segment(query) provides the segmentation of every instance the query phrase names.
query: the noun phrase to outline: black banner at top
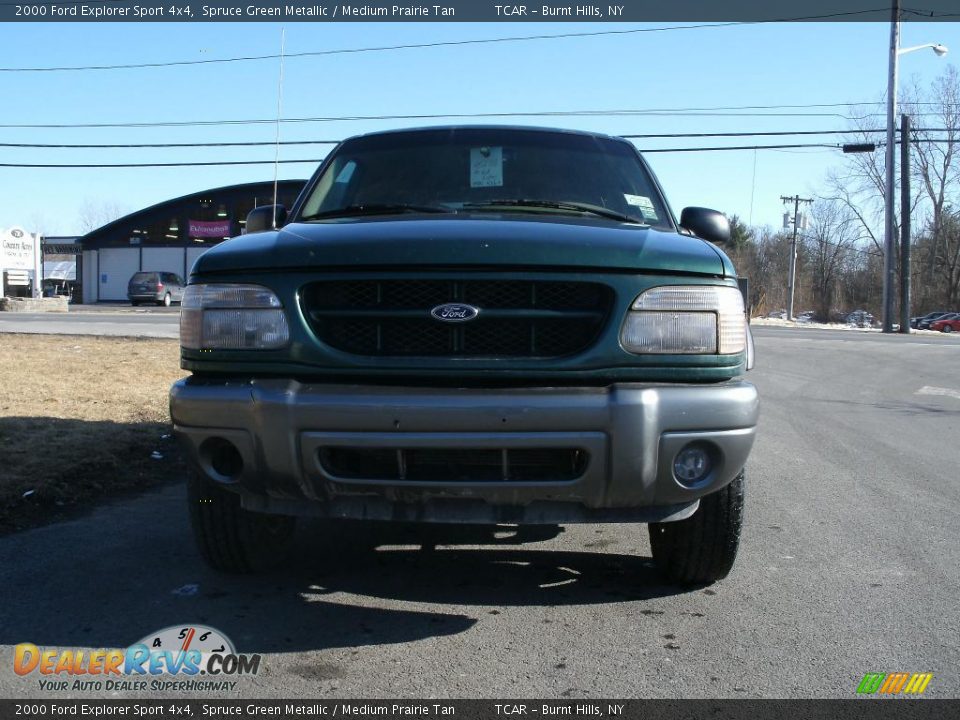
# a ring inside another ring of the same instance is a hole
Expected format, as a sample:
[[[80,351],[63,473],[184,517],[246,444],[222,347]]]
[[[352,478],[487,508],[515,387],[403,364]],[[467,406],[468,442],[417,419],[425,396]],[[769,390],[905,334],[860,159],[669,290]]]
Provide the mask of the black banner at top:
[[[936,720],[957,716],[960,704],[957,700],[633,700],[439,700],[435,699],[407,700],[256,699],[248,700],[192,699],[139,699],[124,700],[91,698],[64,700],[0,700],[0,720],[20,718],[150,718],[154,720],[274,718],[278,720],[368,720],[375,717],[385,720],[595,720]]]
[[[850,21],[885,22],[891,20],[893,0],[674,0],[556,1],[506,4],[506,0],[411,0],[344,2],[301,0],[80,0],[20,2],[1,1],[0,20],[34,22],[378,22],[707,22],[833,22]],[[903,21],[960,21],[960,6],[956,0],[922,0],[917,7],[907,7],[902,12]]]

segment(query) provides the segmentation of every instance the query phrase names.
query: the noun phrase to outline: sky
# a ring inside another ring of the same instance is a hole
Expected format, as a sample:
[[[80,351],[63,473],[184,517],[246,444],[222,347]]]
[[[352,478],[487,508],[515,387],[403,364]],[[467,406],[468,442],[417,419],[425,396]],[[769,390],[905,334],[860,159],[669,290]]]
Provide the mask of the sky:
[[[280,140],[335,140],[368,131],[459,122],[491,122],[571,128],[616,134],[848,129],[847,104],[873,103],[879,125],[884,123],[889,23],[822,22],[749,25],[286,58],[283,67],[281,118],[592,111],[663,110],[660,114],[349,120],[281,123]],[[153,143],[275,141],[276,123],[162,127],[90,128],[11,128],[11,124],[141,123],[273,119],[277,117],[279,60],[101,71],[0,72],[6,111],[0,115],[0,143]],[[664,24],[562,23],[243,23],[0,23],[3,67],[67,66],[200,60],[279,53],[282,33],[285,54],[394,45],[660,27]],[[20,226],[49,235],[80,235],[85,208],[115,207],[127,213],[189,193],[236,183],[273,180],[273,164],[251,166],[100,169],[37,169],[0,167],[0,227]],[[651,154],[647,156],[677,214],[687,205],[710,206],[758,225],[780,227],[784,210],[781,195],[816,195],[828,171],[845,162],[837,148]],[[0,147],[1,163],[116,163],[274,159],[274,146],[239,148],[148,149],[56,149]],[[944,59],[926,50],[901,57],[901,88],[914,81],[926,85],[960,57],[960,23],[903,23],[902,47],[937,41],[953,49]],[[637,140],[640,149],[728,145],[839,142],[829,137]],[[308,178],[331,145],[281,146],[280,159],[311,161],[279,165],[279,178]],[[723,116],[677,112],[682,108],[839,104],[835,107],[752,110],[753,115]]]

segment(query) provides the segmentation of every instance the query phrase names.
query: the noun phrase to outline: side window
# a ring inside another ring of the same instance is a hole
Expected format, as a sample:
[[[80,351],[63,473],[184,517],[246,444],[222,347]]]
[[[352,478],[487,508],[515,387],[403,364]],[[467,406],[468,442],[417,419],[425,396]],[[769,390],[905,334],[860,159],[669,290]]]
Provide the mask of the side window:
[[[357,169],[357,163],[353,160],[349,160],[340,170],[337,174],[333,184],[322,205],[322,209],[327,209],[339,207],[348,204],[347,199],[354,189],[356,184],[355,180],[358,176]]]
[[[331,165],[319,180],[302,209],[302,215],[307,216],[341,206],[344,197],[357,169],[357,164],[355,160],[339,157],[334,159]]]

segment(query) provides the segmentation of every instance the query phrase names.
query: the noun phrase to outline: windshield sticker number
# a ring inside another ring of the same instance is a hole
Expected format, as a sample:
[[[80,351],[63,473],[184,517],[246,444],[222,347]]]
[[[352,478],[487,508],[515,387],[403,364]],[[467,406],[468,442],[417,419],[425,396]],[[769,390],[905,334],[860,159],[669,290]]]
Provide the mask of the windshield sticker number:
[[[503,160],[502,147],[481,147],[479,148],[471,148],[470,163],[470,186],[475,188],[480,187],[503,187]]]
[[[630,205],[638,207],[640,209],[644,219],[657,220],[658,218],[655,208],[651,200],[647,197],[628,194],[624,194],[625,201]]]

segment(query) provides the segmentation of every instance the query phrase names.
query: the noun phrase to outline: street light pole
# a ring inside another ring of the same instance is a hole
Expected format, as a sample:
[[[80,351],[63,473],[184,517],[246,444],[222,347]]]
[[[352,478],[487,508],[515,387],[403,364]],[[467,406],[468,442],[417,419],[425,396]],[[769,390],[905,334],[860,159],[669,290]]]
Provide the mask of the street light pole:
[[[887,115],[885,161],[884,240],[883,300],[882,325],[882,332],[893,333],[893,319],[895,314],[894,291],[896,276],[894,259],[896,239],[894,212],[895,179],[894,175],[895,119],[897,108],[897,93],[899,62],[899,55],[930,47],[939,58],[945,56],[949,50],[943,44],[931,43],[900,49],[900,0],[892,0],[887,101]],[[910,167],[904,167],[901,172],[909,173]],[[909,272],[909,268],[904,268],[901,272]],[[906,236],[905,241],[909,243],[910,238]]]
[[[897,90],[900,24],[900,0],[893,0],[890,39],[887,101],[887,116],[885,162],[885,209],[883,295],[882,332],[890,334],[893,330],[894,303],[893,293],[895,274],[895,265],[893,261],[895,250],[894,204],[894,149],[895,145],[894,134],[897,99]]]

